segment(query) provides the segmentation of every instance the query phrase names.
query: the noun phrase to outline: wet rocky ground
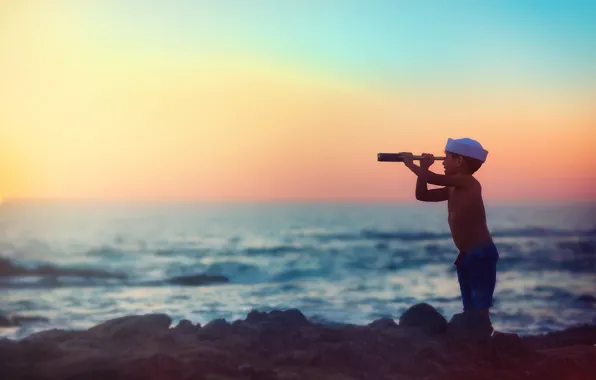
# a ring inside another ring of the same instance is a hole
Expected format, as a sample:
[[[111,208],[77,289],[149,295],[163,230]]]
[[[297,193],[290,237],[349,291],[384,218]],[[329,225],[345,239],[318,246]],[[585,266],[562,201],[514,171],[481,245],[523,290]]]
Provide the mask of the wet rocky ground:
[[[214,320],[203,326],[184,320],[174,327],[169,315],[155,314],[128,316],[106,321],[87,330],[78,331],[48,330],[33,334],[22,340],[0,339],[0,379],[16,379],[118,380],[122,379],[217,380],[236,379],[267,380],[328,379],[337,380],[368,379],[372,380],[445,379],[471,380],[496,379],[568,379],[581,380],[596,379],[596,325],[579,326],[550,334],[522,337],[514,334],[498,333],[483,337],[470,335],[463,327],[447,320],[429,304],[416,304],[395,321],[391,319],[379,319],[368,325],[326,325],[310,321],[298,310],[263,312],[253,311],[243,320],[230,321]]]

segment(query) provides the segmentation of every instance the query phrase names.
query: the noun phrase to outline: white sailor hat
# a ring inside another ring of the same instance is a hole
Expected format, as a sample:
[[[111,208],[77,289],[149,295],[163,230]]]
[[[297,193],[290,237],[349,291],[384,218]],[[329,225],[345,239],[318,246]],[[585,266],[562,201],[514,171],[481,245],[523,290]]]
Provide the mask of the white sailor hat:
[[[485,162],[488,154],[488,151],[483,148],[481,144],[478,141],[468,138],[453,139],[449,138],[445,147],[445,151],[472,158]]]

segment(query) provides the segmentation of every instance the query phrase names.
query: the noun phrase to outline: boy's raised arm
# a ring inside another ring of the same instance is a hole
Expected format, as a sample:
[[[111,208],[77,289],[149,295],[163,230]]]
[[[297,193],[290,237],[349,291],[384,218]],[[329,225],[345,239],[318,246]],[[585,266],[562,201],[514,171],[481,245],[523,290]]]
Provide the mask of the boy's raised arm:
[[[437,174],[432,172],[427,169],[416,167],[416,171],[412,170],[418,175],[418,177],[422,180],[430,184],[441,186],[452,187],[465,187],[469,184],[472,177],[467,175],[458,174],[452,175],[445,175]]]
[[[464,187],[470,184],[473,178],[470,176],[460,174],[450,175],[442,175],[434,173],[430,171],[426,168],[415,165],[410,157],[404,158],[404,163],[413,173],[417,175],[419,179],[427,183],[440,186],[453,187]]]
[[[425,202],[440,202],[449,200],[450,192],[449,187],[443,187],[435,189],[428,190],[427,183],[423,181],[419,176],[416,182],[416,187],[415,196],[417,200]]]

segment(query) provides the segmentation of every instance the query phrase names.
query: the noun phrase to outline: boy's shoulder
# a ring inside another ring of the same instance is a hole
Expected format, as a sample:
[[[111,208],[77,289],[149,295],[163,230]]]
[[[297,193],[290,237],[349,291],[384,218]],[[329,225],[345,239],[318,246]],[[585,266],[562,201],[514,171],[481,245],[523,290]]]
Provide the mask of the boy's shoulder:
[[[460,186],[454,186],[454,190],[458,188],[462,190],[470,190],[479,189],[483,188],[479,180],[471,174],[461,173],[455,175],[459,180]]]
[[[470,182],[472,186],[472,187],[477,188],[481,188],[482,186],[479,180],[473,175],[468,175],[470,178]]]
[[[466,173],[459,173],[454,175],[459,178],[461,182],[470,185],[480,185],[480,181],[472,174]]]
[[[472,174],[467,174],[470,178],[471,182],[478,185],[482,185],[481,184],[478,178],[477,178]]]

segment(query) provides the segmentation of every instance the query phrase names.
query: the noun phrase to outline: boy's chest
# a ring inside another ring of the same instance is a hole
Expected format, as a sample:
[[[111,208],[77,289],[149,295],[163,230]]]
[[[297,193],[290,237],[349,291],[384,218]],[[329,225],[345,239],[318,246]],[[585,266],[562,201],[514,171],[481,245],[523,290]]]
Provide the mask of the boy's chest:
[[[448,202],[448,210],[450,218],[460,210],[466,206],[470,201],[471,195],[467,192],[463,190],[459,189],[451,188],[449,197]]]
[[[481,199],[475,191],[452,188],[450,191],[450,195],[448,199],[448,219],[452,221],[458,218],[458,216],[466,214],[473,213],[481,208]]]
[[[448,210],[450,214],[456,207],[459,202],[460,194],[452,187],[453,188],[449,188],[448,206]]]

